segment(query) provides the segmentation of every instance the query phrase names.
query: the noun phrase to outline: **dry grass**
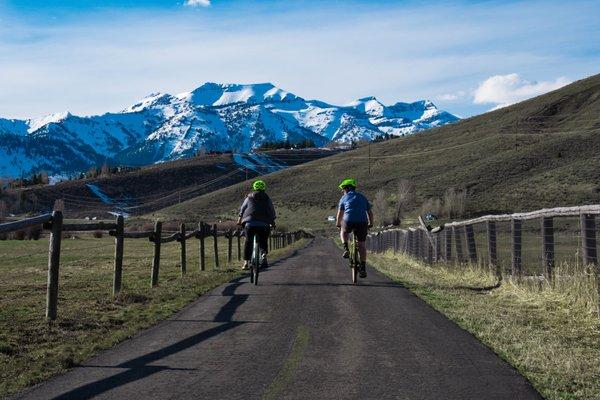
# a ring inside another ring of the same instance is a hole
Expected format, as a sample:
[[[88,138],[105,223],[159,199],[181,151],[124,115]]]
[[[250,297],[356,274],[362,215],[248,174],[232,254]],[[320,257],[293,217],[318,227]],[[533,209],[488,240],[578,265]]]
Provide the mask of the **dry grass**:
[[[405,257],[387,253],[382,255],[373,255],[371,260],[376,268],[404,284],[414,292],[463,328],[471,332],[481,341],[514,366],[548,399],[600,399],[600,320],[597,309],[598,299],[595,279],[589,270],[580,266],[563,264],[556,271],[556,284],[553,286],[542,280],[525,279],[519,282],[511,279],[505,280],[499,288],[489,289],[497,283],[491,270],[477,266],[461,267],[427,266]]]

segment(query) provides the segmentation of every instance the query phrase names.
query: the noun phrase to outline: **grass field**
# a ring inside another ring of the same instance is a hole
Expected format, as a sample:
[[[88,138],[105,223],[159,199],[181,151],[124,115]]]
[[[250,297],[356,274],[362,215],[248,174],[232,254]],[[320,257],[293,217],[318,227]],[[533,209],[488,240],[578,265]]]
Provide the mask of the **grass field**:
[[[429,267],[400,255],[396,256],[389,253],[371,255],[370,261],[376,268],[403,284],[435,308],[446,315],[464,329],[469,331],[524,375],[546,399],[600,399],[600,321],[596,307],[598,300],[593,277],[577,267],[564,264],[557,269],[557,286],[520,283],[505,280],[499,288],[492,290],[482,290],[495,284],[495,278],[489,269],[477,267]]]
[[[188,273],[185,278],[180,278],[179,255],[180,249],[177,242],[164,244],[162,250],[159,286],[150,290],[150,275],[153,251],[153,244],[143,239],[131,240],[126,238],[123,273],[123,290],[116,298],[111,295],[114,246],[114,239],[106,237],[98,239],[82,235],[80,239],[63,239],[59,290],[58,319],[50,324],[44,319],[47,270],[47,257],[48,241],[44,239],[37,241],[0,241],[0,361],[0,399],[18,390],[42,381],[79,363],[167,317],[212,288],[241,275],[238,261],[226,267],[226,241],[220,241],[220,269],[215,269],[212,257],[212,239],[206,239],[207,271],[199,272],[198,241],[190,240],[187,247]],[[287,248],[273,251],[270,259],[275,259],[291,249],[305,244],[304,239]],[[237,259],[236,246],[234,245],[233,259]]]

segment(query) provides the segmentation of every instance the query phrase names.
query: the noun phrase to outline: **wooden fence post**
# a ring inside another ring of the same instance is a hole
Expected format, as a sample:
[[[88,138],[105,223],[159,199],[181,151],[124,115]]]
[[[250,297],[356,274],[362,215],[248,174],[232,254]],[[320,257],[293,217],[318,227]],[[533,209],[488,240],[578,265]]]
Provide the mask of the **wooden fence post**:
[[[115,258],[114,265],[113,288],[113,295],[117,295],[121,291],[122,277],[122,271],[124,248],[124,218],[122,215],[118,215],[116,219],[115,240]]]
[[[199,236],[199,267],[200,271],[205,271],[206,267],[205,250],[205,235],[206,231],[205,224],[204,222],[199,222],[198,226]]]
[[[58,286],[60,257],[62,233],[63,216],[61,211],[54,211],[52,217],[51,234],[49,244],[48,275],[47,290],[46,313],[46,318],[50,320],[55,320],[57,316]]]
[[[231,229],[230,228],[227,234],[228,244],[227,263],[227,265],[231,265],[232,261],[232,255],[233,237],[233,233]]]
[[[554,256],[554,240],[553,217],[543,217],[541,221],[541,227],[543,243],[543,262],[545,274],[547,279],[551,282],[553,281],[553,272],[555,259]]]
[[[583,264],[588,265],[593,267],[593,273],[595,274],[596,282],[596,290],[600,296],[600,269],[598,265],[596,233],[596,228],[595,215],[589,214],[583,214],[580,216],[582,243],[582,248]],[[598,311],[600,314],[600,302],[597,306]]]
[[[435,234],[434,239],[435,248],[434,251],[434,261],[438,264],[441,260],[441,253],[442,255],[441,246],[441,237],[439,234]]]
[[[450,229],[446,229],[445,232],[445,247],[444,258],[445,262],[450,263],[451,263],[452,259],[452,230]]]
[[[467,244],[467,250],[469,257],[469,261],[473,264],[477,264],[477,257],[476,244],[473,226],[469,224],[470,225],[465,225],[465,233]]]
[[[424,241],[424,242],[426,249],[426,261],[429,265],[433,264],[434,250],[434,248],[431,242],[427,236],[427,232],[423,231]]]
[[[521,277],[522,273],[521,255],[522,247],[522,230],[521,228],[522,224],[521,220],[513,219],[511,221],[512,243],[512,258],[511,267],[513,276]]]
[[[151,275],[151,287],[155,287],[158,283],[159,270],[160,262],[161,244],[162,228],[162,222],[157,220],[155,224],[152,240],[154,243],[154,253],[152,270]]]
[[[425,248],[423,240],[423,233],[421,229],[417,229],[416,234],[417,232],[417,243],[418,241],[417,249],[418,255],[417,255],[419,260],[425,260]]]
[[[402,253],[406,252],[405,251],[405,237],[406,239],[405,233],[403,230],[399,230],[399,251]]]
[[[582,244],[582,257],[583,265],[592,265],[597,266],[598,262],[597,252],[596,231],[595,215],[591,214],[582,214],[580,217],[580,221]]]
[[[497,252],[497,238],[496,225],[495,221],[488,220],[486,221],[487,233],[488,260],[489,267],[495,270],[496,276],[500,281],[502,278],[501,268],[498,263]]]
[[[214,244],[215,264],[215,268],[219,268],[219,258],[218,249],[217,236],[218,238],[217,224],[214,224],[213,227],[213,236]]]
[[[181,276],[183,277],[186,273],[187,266],[186,263],[186,230],[185,223],[181,223],[180,226],[180,232],[181,254],[180,258],[181,264]]]
[[[453,235],[455,240],[456,250],[456,255],[457,261],[460,265],[461,264],[465,262],[463,251],[462,239],[461,230],[454,226],[452,228]]]

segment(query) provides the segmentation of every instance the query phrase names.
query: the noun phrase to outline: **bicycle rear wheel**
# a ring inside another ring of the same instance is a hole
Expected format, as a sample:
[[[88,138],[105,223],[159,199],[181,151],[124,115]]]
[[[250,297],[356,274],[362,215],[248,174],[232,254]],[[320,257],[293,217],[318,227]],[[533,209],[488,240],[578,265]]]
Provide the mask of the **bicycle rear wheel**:
[[[354,239],[352,242],[351,249],[350,262],[351,266],[352,278],[352,284],[356,284],[358,280],[357,278],[358,274],[358,266],[357,249],[356,242]]]
[[[257,271],[257,265],[259,261],[258,259],[259,257],[258,241],[256,235],[254,236],[252,257],[250,263],[250,282],[255,284],[256,285],[257,284],[256,280],[257,274],[256,269]]]

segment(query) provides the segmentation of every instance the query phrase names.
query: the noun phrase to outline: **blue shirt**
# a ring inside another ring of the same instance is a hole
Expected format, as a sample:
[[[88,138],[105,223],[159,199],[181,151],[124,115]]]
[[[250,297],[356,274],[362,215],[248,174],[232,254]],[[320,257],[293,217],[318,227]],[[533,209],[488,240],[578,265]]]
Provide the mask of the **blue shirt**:
[[[354,191],[350,191],[343,195],[339,203],[339,209],[344,211],[344,221],[349,222],[361,223],[362,222],[368,222],[367,211],[371,209],[371,205],[365,196],[358,192]]]

